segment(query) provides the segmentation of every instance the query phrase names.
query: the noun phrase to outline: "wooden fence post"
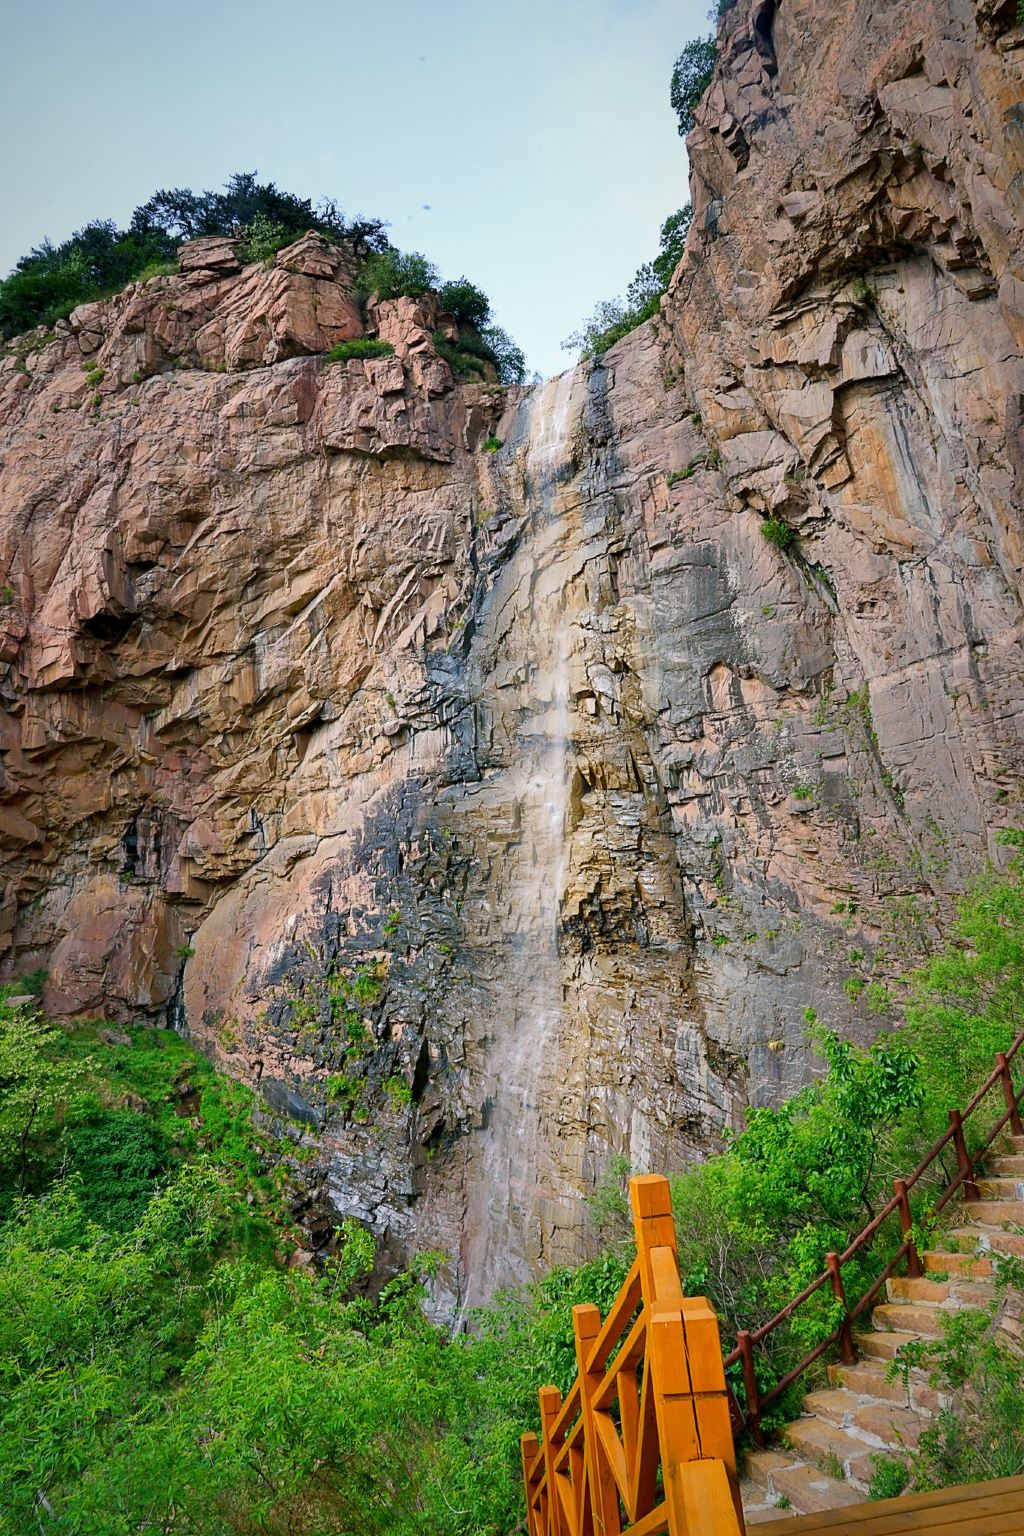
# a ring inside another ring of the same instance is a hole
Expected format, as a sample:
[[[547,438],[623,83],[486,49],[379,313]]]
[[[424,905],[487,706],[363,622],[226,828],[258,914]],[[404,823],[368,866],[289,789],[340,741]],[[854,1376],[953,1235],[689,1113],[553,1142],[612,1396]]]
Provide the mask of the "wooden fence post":
[[[1012,1135],[1024,1135],[1024,1122],[1021,1115],[1006,1054],[1001,1052],[995,1055],[996,1065],[1000,1073],[1003,1090],[1005,1106],[1010,1113],[1009,1127]]]
[[[748,1330],[739,1330],[737,1334],[737,1345],[740,1351],[742,1372],[747,1406],[746,1421],[755,1444],[760,1450],[765,1447],[766,1441],[760,1420],[760,1398],[756,1377],[751,1337]]]
[[[562,1536],[564,1526],[556,1482],[554,1463],[557,1448],[553,1442],[551,1432],[562,1406],[562,1395],[554,1385],[539,1388],[539,1398],[544,1456],[545,1491],[542,1495],[541,1514],[541,1530],[544,1536]]]
[[[664,1177],[644,1176],[631,1179],[630,1190],[644,1305],[648,1312],[647,1355],[661,1455],[664,1495],[669,1536],[689,1536],[711,1511],[723,1536],[740,1536],[745,1529],[736,1470],[736,1459],[717,1317],[705,1298],[683,1298],[669,1186]]]
[[[843,1308],[843,1316],[839,1333],[840,1356],[843,1363],[849,1365],[856,1363],[857,1357],[850,1320],[848,1314],[848,1306],[841,1273],[841,1266],[838,1254],[829,1251],[826,1255],[826,1263],[830,1276],[833,1295]]]
[[[913,1222],[906,1181],[898,1178],[893,1181],[894,1192],[899,1202],[901,1228],[903,1237],[909,1244],[907,1256],[907,1273],[912,1278],[920,1278],[923,1273],[923,1268],[917,1248],[912,1236]]]
[[[521,1459],[527,1508],[527,1536],[546,1536],[538,1524],[533,1506],[533,1498],[540,1475],[539,1471],[531,1478],[530,1469],[539,1452],[540,1446],[537,1436],[532,1433],[523,1433],[520,1438]]]
[[[954,1141],[958,1162],[958,1172],[965,1174],[963,1186],[965,1201],[972,1202],[979,1200],[980,1195],[975,1178],[973,1164],[969,1154],[963,1130],[961,1113],[959,1109],[950,1109],[949,1118],[954,1134]]]
[[[596,1305],[575,1305],[572,1313],[583,1428],[587,1495],[595,1536],[620,1536],[621,1528],[617,1487],[606,1457],[602,1455],[593,1404],[594,1395],[603,1380],[603,1367],[592,1370],[587,1367],[594,1342],[601,1329],[600,1313]],[[637,1425],[629,1425],[630,1413],[636,1419],[636,1404],[623,1395],[620,1401],[623,1437],[627,1450],[635,1442]],[[652,1474],[651,1491],[653,1495],[654,1478]]]

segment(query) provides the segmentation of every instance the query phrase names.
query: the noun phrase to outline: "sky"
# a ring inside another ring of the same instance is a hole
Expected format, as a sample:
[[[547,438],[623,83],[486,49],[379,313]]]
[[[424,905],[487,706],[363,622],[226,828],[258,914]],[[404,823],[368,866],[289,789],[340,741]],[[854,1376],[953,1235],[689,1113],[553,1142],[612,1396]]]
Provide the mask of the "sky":
[[[657,253],[659,224],[688,198],[685,149],[667,98],[672,64],[686,41],[709,30],[707,0],[481,0],[306,1],[290,8],[275,0],[177,0],[171,7],[148,0],[40,0],[6,10],[0,128],[5,151],[0,168],[0,273],[45,236],[57,242],[91,219],[109,217],[121,223],[159,187],[219,188],[233,171],[250,170],[303,197],[334,196],[345,211],[387,218],[394,244],[427,253],[447,279],[465,274],[490,294],[496,319],[524,346],[529,367],[549,376],[573,360],[559,345],[604,299],[621,295],[637,267]]]

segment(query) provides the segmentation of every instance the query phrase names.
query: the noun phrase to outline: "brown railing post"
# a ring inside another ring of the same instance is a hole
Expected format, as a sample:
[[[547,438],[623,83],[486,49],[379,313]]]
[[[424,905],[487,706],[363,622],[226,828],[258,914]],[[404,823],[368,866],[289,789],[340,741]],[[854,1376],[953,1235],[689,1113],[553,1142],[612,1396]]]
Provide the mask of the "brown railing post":
[[[900,1217],[902,1234],[908,1245],[907,1260],[907,1275],[912,1278],[920,1278],[923,1273],[923,1268],[917,1248],[912,1236],[913,1222],[906,1181],[898,1178],[893,1181],[894,1192],[899,1202]]]
[[[950,1109],[949,1118],[953,1133],[958,1163],[958,1172],[964,1175],[963,1187],[965,1200],[969,1202],[978,1201],[980,1195],[974,1175],[974,1170],[963,1132],[962,1117],[959,1109]]]
[[[1022,1119],[1007,1057],[1005,1053],[996,1053],[995,1062],[1001,1078],[1005,1104],[1010,1114],[1009,1127],[1012,1134],[1018,1136],[1024,1135],[1024,1123]]]
[[[842,1304],[843,1316],[839,1331],[840,1357],[843,1364],[852,1365],[857,1361],[857,1354],[847,1307],[847,1301],[841,1273],[841,1266],[838,1254],[830,1251],[826,1255],[826,1263],[830,1278],[834,1298]]]
[[[740,1330],[737,1334],[737,1346],[740,1353],[747,1408],[746,1415],[746,1423],[756,1447],[763,1449],[766,1443],[760,1420],[760,1398],[755,1373],[753,1351],[749,1330]]]

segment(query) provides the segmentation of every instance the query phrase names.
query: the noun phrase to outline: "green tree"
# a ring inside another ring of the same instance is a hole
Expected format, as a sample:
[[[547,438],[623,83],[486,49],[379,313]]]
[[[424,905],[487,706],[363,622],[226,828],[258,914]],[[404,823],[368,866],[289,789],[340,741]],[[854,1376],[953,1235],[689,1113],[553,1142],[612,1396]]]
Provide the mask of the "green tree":
[[[368,300],[374,297],[385,300],[401,297],[419,297],[438,285],[437,268],[420,252],[404,253],[394,248],[378,253],[371,253],[357,275],[357,289],[361,297]]]
[[[484,292],[465,277],[443,283],[439,291],[439,297],[443,309],[450,313],[459,325],[470,325],[479,330],[490,319],[490,300]]]
[[[66,1101],[77,1079],[83,1074],[83,1064],[70,1062],[59,1050],[61,1032],[43,1019],[31,1005],[12,1005],[8,994],[0,998],[0,1169],[9,1175],[14,1172],[18,1192],[24,1191],[31,1156],[45,1134],[50,1131],[53,1112]]]
[[[703,38],[695,39],[686,44],[676,61],[672,73],[670,87],[670,104],[677,115],[679,135],[685,136],[692,130],[695,120],[694,113],[712,78],[717,57],[717,41],[713,34]]]

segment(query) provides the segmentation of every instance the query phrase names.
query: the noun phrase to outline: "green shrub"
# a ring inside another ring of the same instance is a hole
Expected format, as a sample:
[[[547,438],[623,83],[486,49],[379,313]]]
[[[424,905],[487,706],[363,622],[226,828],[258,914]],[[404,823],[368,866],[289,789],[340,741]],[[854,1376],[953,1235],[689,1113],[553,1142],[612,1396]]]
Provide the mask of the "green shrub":
[[[484,441],[482,445],[483,451],[490,453],[497,453],[503,446],[503,440],[490,434]]]
[[[783,551],[788,550],[794,542],[796,536],[794,530],[787,524],[779,519],[767,518],[762,521],[760,528],[761,536],[768,542]]]
[[[682,253],[692,216],[692,206],[688,203],[664,220],[660,233],[660,253],[654,260],[641,267],[628,287],[626,301],[619,299],[600,302],[581,329],[573,333],[562,343],[563,349],[575,351],[582,358],[599,356],[659,311],[661,297],[666,290]]]
[[[420,252],[405,253],[391,248],[384,251],[371,253],[359,270],[356,279],[357,292],[365,301],[375,297],[382,300],[389,300],[401,297],[419,297],[437,286],[438,276],[436,267]]]
[[[295,230],[261,212],[256,213],[249,223],[241,229],[237,252],[240,260],[246,263],[261,262],[270,266],[277,251],[294,242],[296,235]]]
[[[670,86],[670,103],[677,116],[679,134],[684,137],[693,129],[695,111],[711,81],[717,59],[717,41],[713,35],[688,42],[678,57],[673,69]]]
[[[85,1215],[109,1232],[126,1232],[138,1223],[170,1162],[171,1144],[160,1126],[151,1119],[132,1110],[114,1110],[99,1115],[95,1120],[70,1128],[66,1138],[68,1169],[80,1177],[79,1198]]]
[[[394,355],[394,348],[392,344],[382,340],[370,338],[357,338],[340,343],[325,354],[325,363],[344,362],[363,359],[386,358]]]
[[[437,330],[433,333],[436,354],[450,365],[457,379],[467,379],[470,375],[486,378],[487,372],[483,359],[466,350],[459,344],[453,343],[447,339],[442,331]]]
[[[484,292],[464,277],[443,284],[439,291],[439,298],[443,309],[449,313],[460,326],[471,325],[479,330],[490,319],[490,300]]]

